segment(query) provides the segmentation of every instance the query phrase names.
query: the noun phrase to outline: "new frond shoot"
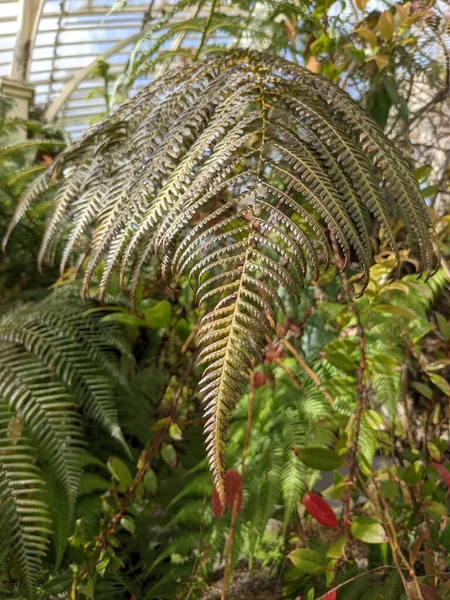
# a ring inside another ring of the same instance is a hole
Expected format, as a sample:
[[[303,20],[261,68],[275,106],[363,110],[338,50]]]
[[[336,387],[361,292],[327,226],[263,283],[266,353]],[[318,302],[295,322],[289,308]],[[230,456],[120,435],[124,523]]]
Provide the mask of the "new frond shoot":
[[[10,230],[52,179],[61,182],[41,249],[41,263],[53,258],[57,241],[69,230],[61,258],[62,273],[74,255],[89,252],[83,283],[86,294],[99,265],[104,264],[99,291],[104,297],[113,271],[120,270],[122,284],[133,300],[145,266],[154,253],[161,260],[164,278],[172,283],[187,272],[205,312],[198,329],[199,359],[203,374],[200,385],[205,405],[207,450],[219,498],[225,499],[224,462],[227,421],[252,368],[252,358],[257,358],[274,330],[278,310],[284,308],[286,298],[298,299],[306,276],[318,276],[320,267],[333,261],[328,238],[331,234],[340,246],[345,270],[351,263],[359,265],[361,286],[367,285],[372,258],[371,232],[377,222],[386,244],[399,256],[392,221],[400,217],[410,233],[406,243],[416,249],[423,271],[430,273],[436,268],[432,228],[424,201],[409,166],[375,124],[347,94],[319,76],[280,58],[255,52],[237,51],[167,73],[120,107],[57,158],[49,171],[26,193]]]

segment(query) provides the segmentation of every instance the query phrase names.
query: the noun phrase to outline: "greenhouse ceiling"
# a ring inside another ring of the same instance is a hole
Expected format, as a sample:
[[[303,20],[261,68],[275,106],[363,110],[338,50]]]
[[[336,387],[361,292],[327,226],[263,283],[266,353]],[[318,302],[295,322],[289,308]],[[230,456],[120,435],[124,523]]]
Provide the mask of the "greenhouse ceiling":
[[[45,107],[47,120],[54,120],[64,128],[72,138],[78,137],[94,117],[105,110],[105,98],[99,92],[105,84],[105,79],[95,73],[99,57],[103,57],[109,64],[108,77],[112,79],[123,73],[128,61],[130,51],[137,40],[155,20],[170,8],[171,0],[155,0],[147,2],[140,0],[131,0],[119,11],[111,12],[112,3],[107,0],[0,0],[0,78],[6,77],[31,84],[35,89],[34,105]],[[190,17],[190,7],[185,14],[176,13],[179,20]],[[135,89],[145,84],[146,80],[142,79],[135,84]]]

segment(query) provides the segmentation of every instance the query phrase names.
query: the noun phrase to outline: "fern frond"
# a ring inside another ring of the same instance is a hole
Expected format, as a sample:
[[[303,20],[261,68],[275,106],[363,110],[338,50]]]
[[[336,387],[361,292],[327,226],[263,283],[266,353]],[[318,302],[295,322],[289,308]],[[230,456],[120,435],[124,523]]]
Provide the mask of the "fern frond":
[[[320,77],[282,59],[254,52],[233,52],[167,74],[137,94],[56,159],[46,178],[62,182],[42,246],[41,261],[52,259],[56,243],[69,223],[71,231],[63,254],[62,269],[74,253],[86,250],[86,234],[90,250],[84,285],[86,293],[101,261],[105,261],[99,294],[103,297],[113,272],[119,265],[123,284],[131,266],[130,294],[133,298],[144,266],[154,250],[161,261],[165,280],[188,271],[199,302],[207,308],[198,333],[203,378],[200,385],[205,404],[208,455],[219,495],[224,498],[224,453],[227,422],[251,368],[251,358],[258,357],[288,296],[297,301],[309,266],[316,272],[331,259],[325,228],[336,239],[344,255],[344,267],[358,262],[363,286],[367,284],[373,256],[369,236],[374,219],[379,223],[388,246],[399,256],[391,220],[400,215],[409,230],[411,246],[417,246],[423,270],[431,273],[436,267],[431,224],[417,184],[407,164],[363,110],[342,91]],[[19,216],[46,183],[43,179],[27,196],[18,211]]]
[[[23,435],[20,422],[4,400],[0,398],[0,525],[2,533],[0,537],[0,550],[7,553],[7,559],[10,563],[10,570],[21,577],[25,591],[29,598],[33,597],[41,568],[41,560],[47,549],[51,520],[47,505],[42,497],[42,489],[45,484],[35,463],[35,450],[32,442]]]
[[[109,323],[103,323],[101,311],[84,315],[85,306],[72,292],[62,289],[41,302],[30,304],[6,314],[0,320],[0,526],[2,530],[0,545],[6,547],[14,578],[22,581],[29,598],[34,598],[41,565],[40,560],[46,551],[49,534],[54,530],[57,561],[61,559],[73,517],[80,478],[83,468],[83,420],[89,419],[105,429],[125,446],[119,425],[114,398],[115,384],[120,381],[118,359],[120,351],[128,352],[121,332]]]

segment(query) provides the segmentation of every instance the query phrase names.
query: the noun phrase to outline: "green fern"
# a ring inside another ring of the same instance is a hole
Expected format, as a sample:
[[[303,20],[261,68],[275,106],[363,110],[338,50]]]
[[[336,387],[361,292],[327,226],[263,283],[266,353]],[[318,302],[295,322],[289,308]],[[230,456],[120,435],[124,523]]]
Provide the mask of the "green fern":
[[[398,251],[391,219],[399,215],[409,230],[409,244],[417,248],[423,271],[432,272],[436,267],[431,224],[418,186],[406,162],[361,108],[344,92],[322,78],[280,58],[253,52],[235,52],[166,74],[89,131],[87,135],[61,155],[24,197],[5,239],[24,212],[54,178],[62,182],[41,248],[40,263],[52,258],[56,243],[69,223],[70,230],[60,264],[63,272],[73,254],[91,249],[83,283],[86,294],[98,266],[105,260],[99,295],[104,296],[114,269],[120,268],[123,286],[131,264],[129,296],[134,299],[143,268],[154,252],[160,258],[165,279],[178,278],[186,269],[197,292],[197,301],[208,310],[198,326],[199,363],[204,369],[200,387],[204,397],[208,454],[219,496],[224,499],[224,452],[227,421],[251,369],[251,358],[259,356],[268,336],[272,336],[278,310],[286,307],[280,290],[296,301],[309,268],[317,277],[321,265],[332,260],[325,227],[341,246],[345,268],[355,259],[359,265],[361,286],[368,284],[372,255],[370,233],[373,218],[379,223],[386,242],[398,258]]]
[[[6,553],[6,561],[15,577],[21,580],[28,597],[33,598],[51,530],[55,532],[56,557],[60,560],[73,516],[84,455],[83,418],[88,419],[104,429],[125,446],[117,418],[113,387],[120,382],[118,359],[119,352],[127,353],[128,349],[119,331],[112,326],[101,322],[101,312],[84,316],[85,307],[71,291],[61,290],[43,301],[31,304],[6,314],[0,320],[0,501],[1,553]]]

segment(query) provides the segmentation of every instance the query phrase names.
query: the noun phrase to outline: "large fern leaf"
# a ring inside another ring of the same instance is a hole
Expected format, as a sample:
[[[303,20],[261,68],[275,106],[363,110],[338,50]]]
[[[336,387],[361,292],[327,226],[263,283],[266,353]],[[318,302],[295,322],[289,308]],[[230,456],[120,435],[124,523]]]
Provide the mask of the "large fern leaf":
[[[119,352],[127,350],[119,330],[101,321],[102,312],[84,316],[86,306],[70,292],[63,290],[40,302],[33,303],[4,315],[0,320],[0,552],[14,577],[21,580],[29,598],[33,597],[51,529],[69,533],[82,469],[83,435],[83,418],[95,422],[124,444],[117,418],[114,394]],[[46,492],[46,481],[58,490],[58,509]]]
[[[251,369],[251,358],[257,356],[273,329],[278,308],[284,308],[282,289],[296,300],[308,269],[317,274],[320,266],[331,261],[326,230],[340,243],[346,268],[354,259],[360,266],[362,283],[366,285],[372,258],[370,234],[375,218],[393,252],[398,253],[391,218],[400,216],[410,231],[409,245],[416,246],[423,269],[430,273],[435,267],[430,221],[417,184],[408,165],[374,123],[348,95],[324,79],[282,59],[254,52],[235,52],[166,74],[100,123],[63,154],[23,200],[11,228],[51,179],[62,180],[42,246],[41,262],[53,256],[56,242],[69,223],[70,229],[60,266],[63,271],[73,253],[89,250],[84,289],[88,289],[97,267],[105,260],[100,287],[103,296],[116,266],[121,268],[122,284],[131,264],[130,294],[133,299],[145,265],[154,251],[161,260],[165,279],[177,278],[187,270],[198,299],[207,309],[199,327],[199,364],[204,368],[201,386],[205,407],[208,454],[218,492],[224,498],[224,449],[227,420]]]

